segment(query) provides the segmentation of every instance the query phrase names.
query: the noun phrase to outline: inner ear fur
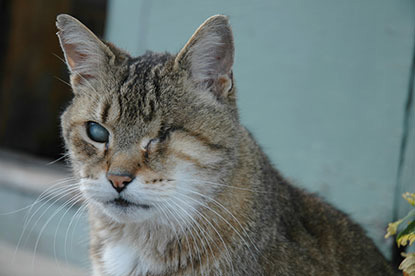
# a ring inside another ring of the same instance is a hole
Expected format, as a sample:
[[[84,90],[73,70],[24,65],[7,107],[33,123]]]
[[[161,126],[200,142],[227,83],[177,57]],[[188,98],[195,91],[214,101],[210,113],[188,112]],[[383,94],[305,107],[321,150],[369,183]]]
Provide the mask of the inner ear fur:
[[[63,14],[57,16],[56,25],[59,31],[57,33],[65,58],[66,63],[71,74],[71,84],[75,86],[81,83],[97,77],[100,72],[100,68],[114,58],[114,55],[108,46],[100,40],[97,36],[78,20],[69,15]]]
[[[226,97],[228,93],[233,87],[232,69],[234,57],[234,44],[232,31],[227,17],[222,15],[217,15],[209,18],[199,27],[176,57],[175,62],[175,66],[182,69],[187,70],[192,81],[197,85],[210,90],[219,97]]]

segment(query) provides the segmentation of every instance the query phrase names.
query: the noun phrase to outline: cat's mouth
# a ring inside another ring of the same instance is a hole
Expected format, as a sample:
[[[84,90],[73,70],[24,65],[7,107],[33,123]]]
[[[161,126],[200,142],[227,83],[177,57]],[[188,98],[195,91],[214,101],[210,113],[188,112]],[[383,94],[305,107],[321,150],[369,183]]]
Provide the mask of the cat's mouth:
[[[149,205],[145,204],[140,204],[131,202],[124,199],[120,197],[113,200],[107,202],[107,204],[114,205],[118,207],[125,207],[123,208],[130,207],[136,207],[145,209],[149,209],[150,207]]]

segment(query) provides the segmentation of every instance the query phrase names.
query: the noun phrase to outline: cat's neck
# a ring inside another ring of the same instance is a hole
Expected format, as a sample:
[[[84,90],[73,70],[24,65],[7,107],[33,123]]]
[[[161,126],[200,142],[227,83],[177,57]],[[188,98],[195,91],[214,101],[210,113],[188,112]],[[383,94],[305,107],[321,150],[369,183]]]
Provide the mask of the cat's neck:
[[[109,218],[94,207],[90,207],[90,225],[92,234],[91,237],[91,243],[92,261],[101,265],[97,266],[102,270],[99,275],[106,275],[105,272],[112,275],[147,275],[148,273],[157,274],[162,274],[176,264],[172,258],[169,262],[163,262],[163,254],[172,246],[171,242],[176,238],[173,231],[164,225],[145,221],[140,223],[119,223]]]

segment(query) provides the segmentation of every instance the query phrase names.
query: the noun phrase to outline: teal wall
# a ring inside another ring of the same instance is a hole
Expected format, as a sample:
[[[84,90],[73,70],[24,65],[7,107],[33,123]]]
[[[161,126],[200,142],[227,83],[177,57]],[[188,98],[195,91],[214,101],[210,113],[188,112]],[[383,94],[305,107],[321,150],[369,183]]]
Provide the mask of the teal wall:
[[[351,0],[347,1],[323,0],[280,0],[256,1],[226,0],[205,1],[183,0],[177,1],[111,0],[109,4],[109,14],[106,31],[106,38],[135,55],[143,53],[146,49],[176,52],[181,48],[194,31],[207,17],[219,13],[229,15],[234,32],[236,48],[234,71],[237,83],[242,121],[254,134],[280,171],[298,185],[317,193],[349,214],[366,228],[369,233],[386,254],[391,241],[384,241],[383,236],[387,222],[391,220],[402,130],[403,112],[408,86],[415,31],[415,2],[411,0]]]

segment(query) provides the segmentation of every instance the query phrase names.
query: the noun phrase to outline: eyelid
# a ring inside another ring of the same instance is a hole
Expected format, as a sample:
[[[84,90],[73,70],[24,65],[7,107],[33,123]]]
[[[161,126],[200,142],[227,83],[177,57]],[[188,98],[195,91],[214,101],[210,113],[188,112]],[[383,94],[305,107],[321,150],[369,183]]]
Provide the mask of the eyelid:
[[[158,138],[152,138],[154,139],[150,139],[147,144],[145,148],[147,151],[152,143],[156,143],[160,142],[160,139]]]
[[[144,137],[142,141],[141,139],[140,146],[141,150],[146,151],[148,150],[149,146],[153,139],[151,139],[148,137],[145,138]]]
[[[174,126],[165,127],[167,126],[162,126],[159,131],[156,137],[152,138],[148,136],[144,138],[143,139],[140,143],[140,148],[144,151],[151,151],[151,145],[153,144],[155,145],[163,142],[168,138],[171,133],[182,128]]]
[[[162,128],[159,132],[158,136],[149,140],[148,141],[143,149],[147,151],[152,149],[150,148],[152,144],[156,144],[164,142],[168,137],[170,134],[174,129],[175,128],[170,127],[169,128],[165,128],[163,131]]]

